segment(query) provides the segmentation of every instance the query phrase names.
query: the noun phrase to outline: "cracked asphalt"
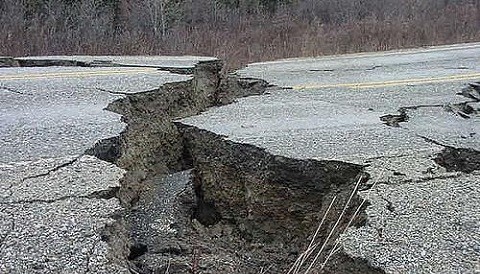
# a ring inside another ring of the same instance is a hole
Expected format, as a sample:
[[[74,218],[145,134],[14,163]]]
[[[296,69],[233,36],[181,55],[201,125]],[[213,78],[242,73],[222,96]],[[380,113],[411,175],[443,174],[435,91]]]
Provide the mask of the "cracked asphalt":
[[[0,117],[0,140],[3,152],[0,156],[0,162],[18,161],[49,157],[77,155],[89,148],[98,140],[119,135],[124,127],[120,120],[120,115],[103,110],[109,103],[124,96],[120,93],[140,92],[155,89],[164,83],[180,81],[190,78],[186,75],[179,75],[150,68],[90,68],[68,67],[48,67],[46,68],[2,68],[0,76],[0,85],[21,93],[4,92],[0,94],[2,98],[2,113]]]
[[[471,100],[456,94],[469,82],[480,80],[480,43],[391,52],[357,54],[317,58],[295,59],[253,64],[238,72],[241,76],[261,78],[286,89],[279,89],[264,95],[240,99],[234,104],[212,109],[200,115],[181,121],[223,135],[228,139],[261,147],[272,153],[299,159],[333,159],[363,164],[375,183],[373,189],[361,193],[372,204],[367,208],[368,220],[366,226],[348,230],[342,238],[342,247],[350,256],[363,259],[389,273],[478,273],[480,269],[480,217],[479,192],[480,172],[449,172],[433,160],[445,146],[480,150],[480,130],[478,113],[466,119],[452,110],[452,106]],[[0,246],[0,273],[129,273],[127,263],[104,241],[106,228],[113,226],[122,210],[118,200],[109,196],[108,192],[117,188],[124,171],[114,165],[84,154],[96,141],[118,135],[125,127],[118,115],[104,110],[109,103],[128,94],[155,89],[165,83],[190,79],[185,73],[197,62],[208,58],[186,57],[123,57],[55,56],[46,59],[71,60],[91,64],[91,67],[38,67],[0,68]],[[395,127],[386,126],[379,118],[385,115],[398,115],[399,108],[406,108],[409,119]],[[187,174],[165,178],[168,185]],[[151,211],[165,215],[152,206]],[[37,61],[46,57],[28,58]],[[478,103],[469,103],[478,110]]]
[[[197,62],[209,58],[193,57],[101,57],[76,56],[72,57],[34,57],[29,59],[55,59],[114,62],[139,66],[135,67],[32,67],[0,68],[0,176],[0,273],[130,273],[125,261],[117,251],[112,249],[103,238],[109,227],[114,226],[117,217],[123,210],[117,198],[107,194],[117,188],[125,171],[112,164],[84,154],[85,150],[89,149],[99,140],[119,135],[126,128],[119,115],[104,110],[109,103],[128,94],[155,89],[166,83],[190,79],[190,75],[176,74],[148,66],[163,67],[192,68]]]
[[[368,219],[366,226],[356,229],[350,228],[342,238],[343,250],[352,257],[363,259],[389,273],[480,273],[480,174],[478,170],[471,173],[450,172],[433,161],[445,146],[480,150],[480,120],[477,103],[471,103],[477,112],[467,119],[450,110],[457,104],[472,101],[458,94],[469,82],[480,81],[480,44],[464,44],[410,50],[285,60],[253,64],[237,73],[243,77],[261,78],[281,88],[268,94],[239,99],[236,103],[212,109],[202,114],[181,120],[181,122],[214,132],[234,141],[261,147],[274,154],[300,159],[332,159],[363,164],[371,175],[372,189],[362,193],[371,204],[367,210]],[[399,109],[407,107],[408,120],[397,127],[386,126],[379,118],[385,115],[399,115]]]

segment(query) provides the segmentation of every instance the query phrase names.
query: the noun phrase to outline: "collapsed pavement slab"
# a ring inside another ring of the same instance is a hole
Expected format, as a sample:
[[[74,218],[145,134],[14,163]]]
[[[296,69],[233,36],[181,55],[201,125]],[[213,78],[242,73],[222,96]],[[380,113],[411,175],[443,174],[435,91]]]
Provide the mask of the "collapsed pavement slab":
[[[244,77],[261,78],[286,89],[269,92],[269,94],[241,99],[230,105],[212,109],[197,116],[181,119],[181,123],[217,134],[225,141],[257,147],[275,155],[298,159],[335,160],[363,165],[370,178],[360,196],[365,199],[366,217],[362,225],[343,230],[343,234],[330,240],[330,250],[320,255],[318,268],[328,273],[367,273],[379,270],[385,273],[476,273],[479,269],[479,242],[480,206],[475,198],[478,193],[480,179],[477,166],[480,148],[480,125],[477,109],[466,117],[451,109],[462,104],[473,104],[471,99],[457,95],[468,82],[478,79],[480,68],[477,57],[480,51],[478,44],[407,51],[285,60],[253,64],[237,73]],[[376,270],[354,267],[347,270],[328,265],[349,261],[337,257],[343,253],[351,258],[364,261]],[[396,114],[401,109],[406,117],[394,126],[385,124],[385,115]],[[224,204],[227,198],[216,195],[210,200],[219,206],[218,211],[224,214],[229,210]],[[262,194],[249,192],[248,187],[243,194],[256,200],[265,198]],[[223,189],[220,184],[207,185],[202,181],[209,194],[215,187]],[[459,66],[468,69],[468,73],[454,69]],[[443,157],[448,157],[450,167],[444,164]]]
[[[193,79],[191,75],[182,70],[182,75],[146,66],[142,67],[85,67],[55,61],[48,63],[48,67],[39,67],[33,62],[31,67],[12,67],[0,69],[0,94],[3,112],[0,116],[0,142],[2,152],[0,158],[0,273],[132,273],[128,259],[131,245],[128,227],[124,220],[125,210],[117,196],[125,171],[116,165],[86,154],[96,155],[100,153],[96,142],[118,136],[126,127],[120,115],[104,110],[110,103],[131,94],[158,90],[163,84]],[[149,58],[124,57],[125,62],[141,64],[147,59],[155,62],[155,66],[184,68],[189,72],[202,58]],[[102,60],[102,58],[83,56],[79,62],[86,60]],[[106,160],[114,162],[115,155]],[[40,60],[53,60],[49,56]]]

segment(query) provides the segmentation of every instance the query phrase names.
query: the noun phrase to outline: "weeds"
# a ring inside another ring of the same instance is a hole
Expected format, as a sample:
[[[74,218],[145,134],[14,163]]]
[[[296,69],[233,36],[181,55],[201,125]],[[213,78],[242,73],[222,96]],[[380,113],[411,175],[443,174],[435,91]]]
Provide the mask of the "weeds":
[[[363,178],[364,177],[360,176],[348,199],[345,203],[333,226],[329,229],[328,234],[321,239],[319,233],[332,209],[337,199],[337,196],[334,197],[323,215],[319,225],[316,230],[307,248],[297,259],[287,274],[297,274],[301,273],[308,274],[314,269],[324,270],[324,269],[329,261],[335,254],[341,250],[340,241],[341,235],[345,234],[354,222],[368,199],[369,195],[366,195],[355,209],[353,214],[348,221],[345,218],[347,211],[351,210],[350,208],[352,200],[357,193]],[[327,248],[334,234],[336,237],[332,247]],[[372,189],[376,186],[377,182],[376,180],[370,189]],[[323,262],[318,264],[319,258],[323,258]],[[345,222],[346,224],[343,229],[340,228]],[[310,258],[314,253],[315,255],[313,259]],[[381,174],[379,178],[383,177]]]

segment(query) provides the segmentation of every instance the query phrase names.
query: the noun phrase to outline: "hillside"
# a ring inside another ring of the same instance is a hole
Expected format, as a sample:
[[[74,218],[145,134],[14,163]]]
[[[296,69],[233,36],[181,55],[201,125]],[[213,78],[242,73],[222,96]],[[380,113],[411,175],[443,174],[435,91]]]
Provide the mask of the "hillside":
[[[480,40],[480,0],[337,0],[174,0],[49,0],[5,0],[0,3],[0,55],[11,55],[15,56],[56,54],[181,55],[185,54],[217,56],[227,60],[233,68],[252,61],[269,60],[288,57],[311,56],[351,52],[385,50],[417,46],[475,41]]]

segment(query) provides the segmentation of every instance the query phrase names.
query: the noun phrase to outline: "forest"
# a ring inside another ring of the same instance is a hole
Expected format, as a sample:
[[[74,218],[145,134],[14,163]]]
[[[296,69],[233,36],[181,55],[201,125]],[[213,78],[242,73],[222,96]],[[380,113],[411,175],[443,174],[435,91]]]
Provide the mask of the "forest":
[[[231,67],[237,67],[250,62],[292,57],[315,56],[355,52],[387,50],[401,48],[476,41],[480,41],[480,1],[476,0],[1,0],[0,5],[0,55],[9,56],[82,54],[101,55],[201,55],[216,56],[226,60]]]

